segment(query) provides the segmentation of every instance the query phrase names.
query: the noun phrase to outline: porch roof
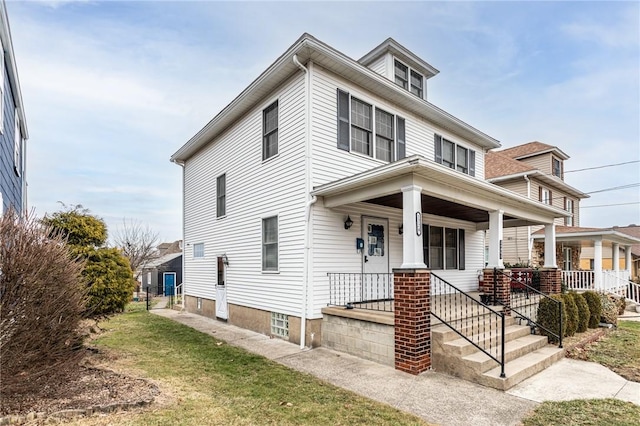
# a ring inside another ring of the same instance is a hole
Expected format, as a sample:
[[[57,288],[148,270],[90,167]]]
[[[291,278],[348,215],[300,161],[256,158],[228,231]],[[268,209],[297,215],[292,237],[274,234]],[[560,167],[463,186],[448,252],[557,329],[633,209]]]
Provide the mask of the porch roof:
[[[590,240],[595,241],[597,240],[606,241],[623,245],[632,245],[640,243],[640,238],[622,233],[612,228],[590,228],[584,227],[556,226],[556,241],[571,241]],[[544,230],[540,230],[532,234],[533,239],[545,239]]]
[[[488,182],[469,176],[428,160],[419,154],[316,187],[311,195],[324,197],[324,206],[331,208],[358,202],[368,202],[402,209],[402,187],[416,185],[422,188],[422,212],[469,221],[477,223],[478,229],[485,229],[488,223],[489,212],[499,210],[504,212],[504,227],[552,223],[553,219],[567,216],[568,212],[558,208],[543,204]]]

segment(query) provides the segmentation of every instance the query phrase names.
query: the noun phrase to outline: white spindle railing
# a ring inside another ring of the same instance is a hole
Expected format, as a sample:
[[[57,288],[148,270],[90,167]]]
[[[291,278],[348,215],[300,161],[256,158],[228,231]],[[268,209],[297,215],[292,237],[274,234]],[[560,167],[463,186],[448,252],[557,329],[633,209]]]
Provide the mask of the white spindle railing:
[[[601,276],[600,282],[597,283],[594,271],[562,271],[562,279],[568,289],[581,291],[590,290],[614,294],[625,297],[630,300],[640,304],[640,285],[630,281],[630,274],[628,270],[620,270],[616,271],[610,270],[603,270]]]
[[[638,284],[633,282],[629,282],[628,284],[626,298],[636,303],[636,304],[640,304],[640,284]]]
[[[174,286],[174,304],[180,306],[183,310],[184,308],[184,300],[182,288],[183,288],[183,283],[178,284],[180,285]]]
[[[566,271],[562,270],[562,279],[568,289],[584,291],[587,290],[594,290],[594,277],[594,271]]]

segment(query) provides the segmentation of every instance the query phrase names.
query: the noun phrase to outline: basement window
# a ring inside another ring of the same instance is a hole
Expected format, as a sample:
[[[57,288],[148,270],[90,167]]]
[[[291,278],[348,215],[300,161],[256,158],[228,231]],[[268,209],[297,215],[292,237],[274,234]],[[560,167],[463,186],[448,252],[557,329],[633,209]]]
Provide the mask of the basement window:
[[[271,312],[271,334],[284,339],[288,340],[289,336],[289,322],[288,315],[274,312]]]

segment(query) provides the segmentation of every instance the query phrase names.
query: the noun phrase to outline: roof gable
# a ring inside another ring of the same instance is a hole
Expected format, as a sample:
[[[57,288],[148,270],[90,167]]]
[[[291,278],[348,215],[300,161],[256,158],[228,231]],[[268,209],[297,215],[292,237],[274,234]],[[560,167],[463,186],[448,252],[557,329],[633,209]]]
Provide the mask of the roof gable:
[[[549,145],[538,141],[534,141],[501,150],[500,152],[507,156],[516,160],[551,152],[564,160],[571,158],[556,146]]]

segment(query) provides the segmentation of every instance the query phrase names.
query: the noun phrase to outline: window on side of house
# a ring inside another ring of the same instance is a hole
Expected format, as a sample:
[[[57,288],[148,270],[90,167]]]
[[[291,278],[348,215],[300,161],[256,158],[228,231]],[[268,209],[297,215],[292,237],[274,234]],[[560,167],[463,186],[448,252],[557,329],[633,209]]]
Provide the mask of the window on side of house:
[[[14,139],[14,170],[17,176],[20,176],[22,172],[22,166],[21,162],[22,158],[22,140],[20,128],[20,122],[18,114],[18,109],[15,109],[15,116]]]
[[[423,98],[423,76],[415,71],[411,70],[411,84],[410,91],[414,94],[421,98]]]
[[[222,217],[226,215],[226,173],[217,178],[216,187],[216,217]]]
[[[193,245],[193,258],[204,258],[204,243],[197,243]]]
[[[289,335],[289,320],[288,315],[274,312],[271,312],[271,333],[276,336],[286,339],[288,339]]]
[[[568,226],[574,226],[574,204],[573,200],[565,197],[565,210],[571,214],[571,216],[566,217],[565,220],[565,225]]]
[[[376,158],[390,162],[394,161],[394,117],[393,115],[376,108],[376,112],[375,116],[376,120]]]
[[[278,101],[275,101],[263,111],[263,160],[268,159],[278,154]]]
[[[548,205],[552,205],[552,191],[548,189],[541,186],[539,189],[539,201],[543,203]]]
[[[272,217],[262,219],[262,271],[278,271],[278,219],[277,215]]]
[[[397,60],[394,60],[394,67],[395,83],[404,89],[408,89],[409,71],[408,67]]]
[[[397,160],[402,159],[406,157],[406,138],[405,119],[400,117],[396,117],[397,139]]]
[[[354,151],[365,155],[372,156],[372,106],[364,102],[352,97],[351,100],[351,149]]]
[[[435,161],[448,167],[471,176],[475,176],[475,151],[457,144],[444,138],[438,134],[434,134],[434,145]]]
[[[426,265],[433,270],[441,270],[445,269],[452,270],[465,270],[465,229],[447,228],[423,224],[423,258]]]
[[[559,159],[555,158],[552,158],[552,171],[553,175],[562,178],[562,163]]]

